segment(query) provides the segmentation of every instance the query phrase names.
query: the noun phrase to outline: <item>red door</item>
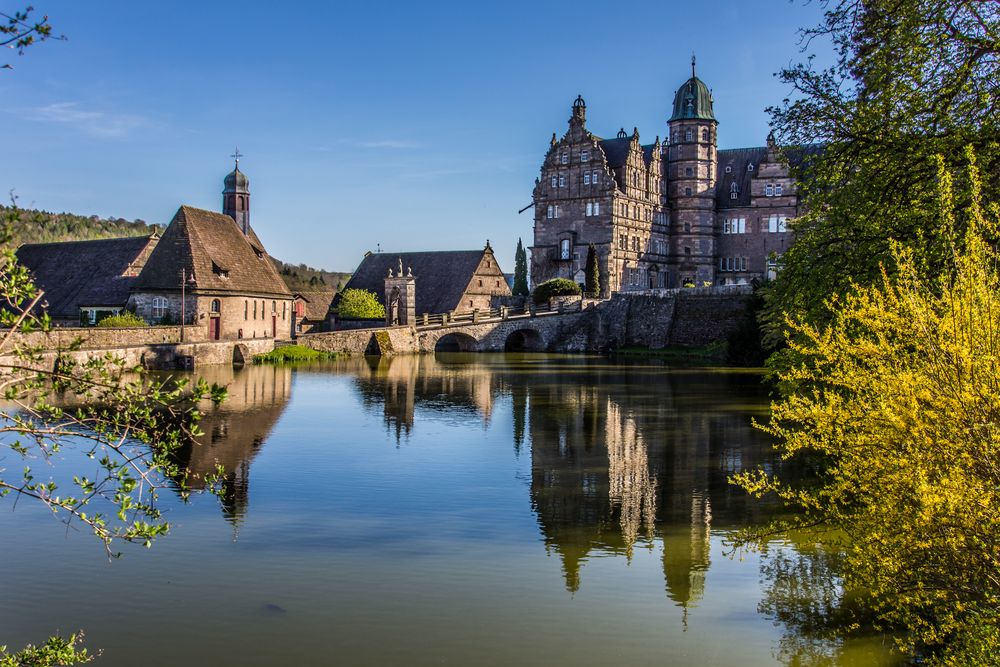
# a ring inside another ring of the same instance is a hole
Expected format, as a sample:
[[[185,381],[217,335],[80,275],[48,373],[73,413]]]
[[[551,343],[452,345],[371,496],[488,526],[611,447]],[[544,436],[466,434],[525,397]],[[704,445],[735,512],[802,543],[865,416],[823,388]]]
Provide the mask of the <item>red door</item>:
[[[277,320],[276,315],[272,315],[272,338],[276,338],[277,326]]]
[[[211,317],[210,320],[210,340],[219,340],[221,331],[220,317]]]

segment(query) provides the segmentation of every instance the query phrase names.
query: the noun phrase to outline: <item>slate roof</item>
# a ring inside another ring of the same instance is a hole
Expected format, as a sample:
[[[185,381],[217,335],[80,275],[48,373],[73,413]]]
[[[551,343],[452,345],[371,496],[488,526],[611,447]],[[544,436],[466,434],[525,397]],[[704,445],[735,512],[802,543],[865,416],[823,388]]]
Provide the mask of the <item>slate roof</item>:
[[[717,200],[717,208],[722,209],[749,206],[751,201],[751,180],[756,172],[748,170],[748,166],[752,164],[755,171],[759,167],[760,163],[767,158],[767,147],[750,148],[719,150],[717,156],[718,161]],[[738,189],[738,198],[734,200],[731,196],[732,186],[735,182]],[[727,166],[731,170],[727,174]]]
[[[614,169],[623,166],[626,162],[631,142],[631,137],[607,139],[598,141],[606,156],[609,168]]]
[[[415,287],[416,296],[415,311],[418,316],[424,313],[435,314],[449,312],[457,308],[467,287],[484,256],[485,249],[464,251],[441,251],[390,253],[372,253],[365,257],[343,289],[365,289],[375,293],[381,303],[385,304],[384,281],[390,268],[396,273],[401,258],[405,269],[412,268],[412,273],[416,280]]]
[[[185,269],[188,276],[188,289],[256,294],[291,297],[290,292],[253,230],[245,236],[233,219],[221,213],[185,206],[181,206],[157,245],[136,282],[133,291],[165,290],[180,290],[181,268]]]
[[[335,294],[333,289],[318,291],[299,291],[294,294],[297,296],[301,296],[304,302],[304,318],[313,321],[321,321],[326,319],[328,313]]]
[[[47,311],[54,319],[78,319],[80,306],[103,306],[124,307],[141,268],[147,246],[156,244],[158,238],[154,235],[111,239],[21,245],[16,254],[19,262],[32,272],[36,285],[46,292],[42,301],[48,304]]]

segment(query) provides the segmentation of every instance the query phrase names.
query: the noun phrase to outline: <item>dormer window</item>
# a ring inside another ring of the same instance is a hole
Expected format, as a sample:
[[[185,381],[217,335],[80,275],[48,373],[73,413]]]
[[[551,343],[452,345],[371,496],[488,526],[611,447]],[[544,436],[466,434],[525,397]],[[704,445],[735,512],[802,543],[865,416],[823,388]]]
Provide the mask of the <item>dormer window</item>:
[[[221,267],[213,261],[212,264],[212,269],[213,273],[221,278],[225,279],[229,279],[229,271]]]
[[[732,169],[731,165],[727,165],[724,170],[726,174],[732,173]]]
[[[748,163],[747,170],[749,172],[753,172],[754,170],[754,166],[752,163]]]
[[[737,200],[739,196],[739,187],[738,183],[733,182],[730,187],[730,200]]]

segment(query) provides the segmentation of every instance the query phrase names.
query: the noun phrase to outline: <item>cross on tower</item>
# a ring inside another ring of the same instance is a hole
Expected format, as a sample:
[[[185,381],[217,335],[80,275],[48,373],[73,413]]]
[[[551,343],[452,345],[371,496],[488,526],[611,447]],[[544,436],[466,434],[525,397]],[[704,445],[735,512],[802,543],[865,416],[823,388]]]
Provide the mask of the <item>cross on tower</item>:
[[[245,156],[239,152],[238,147],[237,146],[234,152],[231,156],[229,156],[234,158],[236,163],[236,167],[238,168],[238,163],[240,158]]]

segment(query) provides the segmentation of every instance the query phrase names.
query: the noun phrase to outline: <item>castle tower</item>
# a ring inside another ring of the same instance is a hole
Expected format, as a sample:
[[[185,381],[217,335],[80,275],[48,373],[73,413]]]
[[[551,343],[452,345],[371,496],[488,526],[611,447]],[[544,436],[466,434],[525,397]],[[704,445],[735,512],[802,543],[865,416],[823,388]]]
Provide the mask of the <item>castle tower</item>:
[[[691,284],[698,286],[714,281],[715,265],[715,205],[717,150],[717,121],[714,115],[712,94],[708,88],[695,74],[695,60],[692,56],[692,77],[676,91],[672,114],[668,122],[670,133],[667,167],[668,198],[673,211],[670,234],[671,240],[669,267],[670,275],[669,281],[672,286]]]
[[[235,169],[224,178],[223,204],[223,213],[233,218],[245,235],[249,233],[250,223],[248,177],[238,169],[238,160],[242,156],[237,149],[232,156],[235,160]]]

